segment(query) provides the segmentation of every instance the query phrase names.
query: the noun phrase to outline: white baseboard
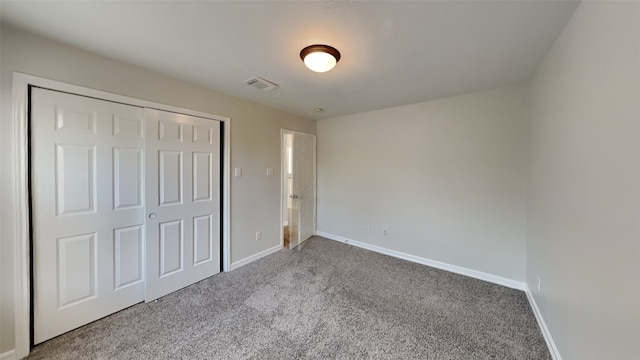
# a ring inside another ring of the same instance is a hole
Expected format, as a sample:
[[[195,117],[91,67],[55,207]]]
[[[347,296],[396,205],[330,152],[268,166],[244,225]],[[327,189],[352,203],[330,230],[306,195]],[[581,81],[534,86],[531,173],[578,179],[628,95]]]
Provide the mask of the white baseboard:
[[[454,265],[449,264],[434,260],[420,257],[397,251],[353,240],[340,236],[327,233],[317,230],[316,235],[355,246],[383,254],[413,262],[466,276],[493,283],[518,290],[526,291],[527,287],[526,283],[483,272]]]
[[[15,360],[15,350],[11,349],[13,350],[10,350],[1,354],[0,355],[0,360]]]
[[[540,310],[537,305],[533,296],[533,295],[528,287],[525,291],[533,312],[545,341],[553,359],[554,360],[563,360],[557,348]]]
[[[261,258],[269,255],[283,249],[282,243],[273,247],[262,251],[258,253],[233,263],[230,266],[230,271],[232,271],[243,266],[248,264]]]

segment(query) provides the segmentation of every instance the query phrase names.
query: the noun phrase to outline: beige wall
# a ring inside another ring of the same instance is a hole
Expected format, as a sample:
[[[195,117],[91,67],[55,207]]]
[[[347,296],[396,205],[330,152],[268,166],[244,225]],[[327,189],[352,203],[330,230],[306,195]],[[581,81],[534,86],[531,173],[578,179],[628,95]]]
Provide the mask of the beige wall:
[[[563,360],[640,359],[640,2],[582,2],[533,78],[530,129],[530,177],[527,264],[527,281]],[[536,291],[538,275],[541,280],[541,292]]]
[[[318,121],[318,231],[380,247],[521,282],[525,280],[526,192],[526,94],[523,88],[513,87]],[[385,227],[390,232],[386,238],[383,234]],[[370,233],[365,232],[365,225],[369,225]]]
[[[0,136],[2,156],[0,162],[1,199],[0,256],[2,265],[0,306],[0,354],[14,348],[13,321],[14,273],[13,220],[11,194],[14,187],[12,169],[12,125],[11,112],[12,72],[16,71],[91,88],[151,101],[231,117],[231,143],[232,167],[243,167],[243,176],[231,180],[231,253],[232,263],[278,245],[280,241],[280,176],[266,177],[266,167],[273,167],[275,175],[280,173],[280,127],[315,134],[317,126],[314,121],[261,105],[243,100],[164,76],[144,69],[119,62],[36,36],[30,35],[4,25],[1,30],[0,72],[1,100]],[[255,242],[255,232],[259,230],[263,231],[263,239]]]

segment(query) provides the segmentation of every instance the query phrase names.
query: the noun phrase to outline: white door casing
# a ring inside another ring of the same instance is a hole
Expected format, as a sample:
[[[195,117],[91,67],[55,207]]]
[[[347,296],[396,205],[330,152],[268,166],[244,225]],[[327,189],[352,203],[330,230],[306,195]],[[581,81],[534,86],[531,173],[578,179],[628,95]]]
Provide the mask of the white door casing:
[[[147,256],[146,267],[147,271],[145,300],[148,302],[220,272],[220,123],[217,121],[152,109],[145,109],[146,129],[146,160],[145,169],[147,176],[146,206]]]
[[[144,125],[142,108],[44,89],[34,88],[32,92],[32,162],[34,297],[34,343],[38,343],[144,300],[144,194],[143,167]]]

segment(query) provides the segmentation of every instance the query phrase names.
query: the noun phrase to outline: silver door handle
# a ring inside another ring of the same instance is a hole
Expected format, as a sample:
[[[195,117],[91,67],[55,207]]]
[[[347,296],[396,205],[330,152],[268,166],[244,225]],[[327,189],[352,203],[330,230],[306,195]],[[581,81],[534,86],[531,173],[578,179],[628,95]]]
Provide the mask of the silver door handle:
[[[290,195],[290,198],[295,199],[299,198],[298,197],[298,195],[297,195],[293,194],[295,195]]]
[[[157,215],[158,214],[151,212],[153,213],[149,213],[148,216],[149,219],[155,219]]]

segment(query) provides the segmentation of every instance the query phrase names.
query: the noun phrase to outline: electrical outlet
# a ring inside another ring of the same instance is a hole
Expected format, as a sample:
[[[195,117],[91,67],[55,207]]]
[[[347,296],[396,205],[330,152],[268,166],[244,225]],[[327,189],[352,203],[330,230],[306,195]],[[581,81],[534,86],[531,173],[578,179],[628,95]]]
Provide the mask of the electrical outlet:
[[[388,235],[388,229],[383,229],[383,234],[386,238]]]
[[[538,283],[537,284],[537,290],[540,294],[541,290],[541,281],[540,276],[537,276]]]
[[[259,231],[257,232],[256,233],[256,241],[258,241],[262,239],[262,233],[263,232]]]
[[[370,228],[369,225],[365,225],[364,228],[365,232],[369,233],[370,232]]]

